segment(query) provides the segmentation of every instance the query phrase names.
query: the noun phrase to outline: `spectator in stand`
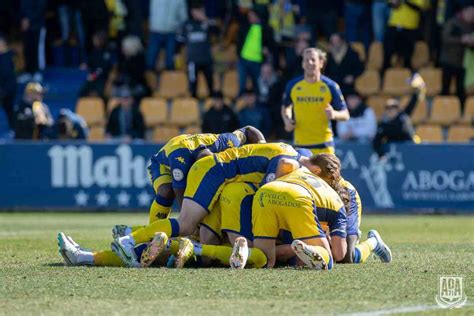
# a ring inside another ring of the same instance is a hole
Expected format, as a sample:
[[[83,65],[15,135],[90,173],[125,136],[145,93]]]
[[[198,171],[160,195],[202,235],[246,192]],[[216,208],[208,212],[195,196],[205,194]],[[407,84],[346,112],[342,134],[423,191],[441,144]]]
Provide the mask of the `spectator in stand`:
[[[18,107],[18,111],[15,118],[15,139],[46,139],[51,137],[52,128],[54,121],[49,109],[47,105],[43,101],[44,88],[38,83],[31,82],[26,85],[23,98]]]
[[[6,34],[10,34],[11,30],[17,27],[16,14],[19,11],[18,8],[20,4],[20,1],[14,0],[0,0],[0,17],[2,17],[0,20],[0,33]]]
[[[5,37],[0,33],[0,100],[0,104],[3,108],[6,114],[8,120],[9,128],[13,130],[14,126],[14,103],[16,88],[16,82],[15,67],[13,61],[13,52],[9,48]]]
[[[369,47],[372,35],[370,20],[371,16],[371,0],[347,0],[345,6],[345,31],[348,43],[357,42],[362,42],[367,50]]]
[[[278,130],[283,124],[280,113],[280,105],[284,87],[282,82],[270,63],[262,64],[260,76],[258,80],[258,105],[262,112],[264,123],[263,132],[269,136],[274,135],[279,138],[282,137]]]
[[[377,120],[374,111],[363,102],[361,96],[354,91],[347,94],[346,99],[347,104],[350,115],[350,119],[347,121],[341,121],[337,123],[338,136],[343,141],[349,141],[370,142],[374,138],[377,128]]]
[[[239,126],[239,122],[237,116],[233,110],[229,106],[224,103],[223,96],[221,92],[215,92],[212,97],[213,97],[213,103],[211,108],[205,113],[203,117],[202,130],[203,133],[213,133],[217,134],[229,132],[236,130]]]
[[[262,132],[266,136],[262,129],[264,128],[264,118],[261,111],[257,106],[257,98],[256,93],[252,90],[245,90],[242,97],[244,98],[244,108],[240,110],[238,114],[239,120],[241,126],[245,126],[249,125],[254,127],[262,131]]]
[[[373,0],[372,7],[372,25],[374,37],[374,41],[383,43],[385,35],[387,24],[390,14],[390,8],[387,0]]]
[[[364,70],[364,65],[360,59],[358,54],[354,51],[341,34],[336,33],[330,36],[329,55],[325,70],[325,74],[339,84],[343,94],[354,90],[354,84],[355,80]]]
[[[187,68],[189,87],[192,96],[196,98],[197,96],[197,85],[199,72],[203,72],[210,94],[214,90],[213,83],[213,61],[211,51],[211,46],[209,38],[209,27],[207,18],[205,14],[204,7],[199,3],[191,8],[191,19],[186,22],[184,26],[183,36],[186,48]]]
[[[41,72],[45,67],[45,45],[46,33],[45,20],[47,4],[47,0],[21,0],[21,29],[23,38],[25,66],[25,74],[18,78],[20,82],[25,83],[33,79],[38,82],[41,82],[43,78]]]
[[[389,3],[392,7],[384,42],[384,56],[383,71],[390,67],[393,54],[399,54],[403,59],[403,64],[405,68],[412,68],[411,63],[411,59],[418,36],[418,30],[420,26],[421,16],[422,11],[426,8],[428,4],[426,0],[389,0]]]
[[[440,59],[440,63],[443,71],[442,82],[442,94],[446,95],[450,94],[449,90],[452,79],[456,79],[456,94],[463,105],[465,96],[464,82],[466,71],[463,66],[463,60],[467,48],[474,48],[474,5],[463,9],[446,23],[442,31],[442,42]]]
[[[83,140],[87,139],[89,131],[87,125],[85,121],[82,117],[68,109],[61,109],[54,128],[54,132],[57,138],[63,140]]]
[[[57,0],[58,7],[57,8],[59,19],[61,31],[61,39],[63,44],[67,44],[70,38],[71,30],[71,26],[73,25],[79,43],[80,59],[81,64],[86,63],[87,58],[86,41],[82,16],[79,4],[79,1],[69,0]]]
[[[124,142],[128,142],[134,139],[144,139],[145,133],[145,125],[142,113],[140,112],[139,107],[134,105],[134,100],[131,89],[126,85],[119,87],[118,86],[115,92],[115,97],[118,98],[118,106],[113,109],[109,117],[106,128],[106,138],[112,138],[119,139]]]
[[[257,87],[257,83],[260,72],[260,65],[264,62],[266,55],[268,58],[273,46],[273,37],[271,28],[262,23],[256,12],[251,10],[247,15],[248,19],[240,26],[237,47],[239,54],[238,70],[239,76],[239,96],[243,93],[246,87],[246,82],[248,75],[252,80],[253,87]]]
[[[275,44],[275,48],[272,50],[273,58],[273,66],[278,69],[280,66],[280,56],[283,55],[287,59],[288,52],[292,46],[295,36],[295,14],[296,8],[294,8],[290,0],[276,0],[270,7],[270,13],[269,24],[273,30]]]
[[[174,69],[174,58],[176,43],[176,36],[177,32],[182,26],[187,19],[187,5],[185,0],[176,0],[172,1],[166,0],[151,0],[150,5],[149,27],[150,33],[147,54],[147,67],[151,70],[155,70],[156,59],[159,54],[162,47],[165,46],[166,56],[166,68],[170,70]]]
[[[296,77],[303,75],[303,70],[301,67],[303,60],[303,53],[305,49],[309,47],[309,42],[303,39],[300,39],[296,42],[293,53],[287,62],[287,64],[283,74],[283,81],[287,82],[288,81]]]
[[[93,49],[89,56],[87,65],[88,71],[87,81],[81,89],[80,96],[97,96],[104,97],[104,88],[110,72],[113,66],[114,60],[112,52],[108,49],[107,40],[107,35],[105,31],[97,31],[93,37]]]
[[[410,116],[419,102],[420,102],[425,98],[426,88],[424,80],[416,73],[411,80],[411,85],[415,90],[407,106],[403,110],[398,99],[389,99],[385,106],[385,110],[382,116],[381,122],[377,125],[377,131],[373,143],[374,150],[382,159],[388,149],[388,144],[394,142],[412,142],[416,141],[414,128],[411,121]]]
[[[316,43],[318,36],[323,35],[328,39],[333,33],[337,32],[338,6],[338,1],[330,0],[310,0],[306,2],[306,12],[303,12],[307,20],[307,23],[312,26],[312,39],[311,43]]]
[[[146,67],[145,57],[142,44],[139,38],[134,35],[129,35],[122,40],[121,47],[121,57],[119,60],[118,68],[119,80],[121,83],[126,85],[131,89],[133,97],[138,101],[145,96],[150,95],[150,90],[147,85],[145,77]]]
[[[86,49],[89,53],[92,49],[92,39],[94,34],[98,31],[108,31],[109,21],[109,16],[105,0],[82,0],[74,2],[79,6],[83,23],[86,42]]]

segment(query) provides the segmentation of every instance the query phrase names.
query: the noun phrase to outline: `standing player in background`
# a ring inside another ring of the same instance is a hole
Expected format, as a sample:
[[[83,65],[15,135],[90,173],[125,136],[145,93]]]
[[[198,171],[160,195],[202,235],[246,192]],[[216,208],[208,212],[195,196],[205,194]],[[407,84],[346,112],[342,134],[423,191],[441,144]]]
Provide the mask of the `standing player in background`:
[[[338,84],[321,74],[322,69],[326,58],[326,54],[320,50],[315,48],[306,48],[303,53],[303,61],[302,66],[304,70],[304,75],[291,80],[287,85],[285,90],[284,101],[281,112],[286,131],[290,132],[294,130],[294,144],[299,147],[310,149],[313,154],[324,153],[335,153],[331,124],[331,120],[344,121],[349,120],[349,114],[342,94]]]

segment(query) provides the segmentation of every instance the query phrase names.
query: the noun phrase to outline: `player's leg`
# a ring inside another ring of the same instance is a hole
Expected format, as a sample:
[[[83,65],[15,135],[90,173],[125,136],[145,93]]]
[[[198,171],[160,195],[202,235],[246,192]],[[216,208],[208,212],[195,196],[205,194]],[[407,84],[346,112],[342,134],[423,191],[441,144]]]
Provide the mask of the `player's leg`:
[[[298,257],[307,267],[318,270],[332,269],[333,262],[328,241],[325,237],[320,238],[313,238],[307,239],[303,241],[298,239],[294,240],[291,246],[293,250]]]
[[[357,245],[359,240],[359,236],[355,235],[349,235],[346,237],[347,247],[346,255],[342,261],[338,261],[338,263],[354,263],[354,258],[356,249],[356,245]]]
[[[378,232],[375,230],[368,231],[367,240],[359,244],[355,247],[353,263],[362,263],[366,262],[370,255],[373,253],[383,262],[388,263],[392,261],[392,254],[390,248],[385,243]]]

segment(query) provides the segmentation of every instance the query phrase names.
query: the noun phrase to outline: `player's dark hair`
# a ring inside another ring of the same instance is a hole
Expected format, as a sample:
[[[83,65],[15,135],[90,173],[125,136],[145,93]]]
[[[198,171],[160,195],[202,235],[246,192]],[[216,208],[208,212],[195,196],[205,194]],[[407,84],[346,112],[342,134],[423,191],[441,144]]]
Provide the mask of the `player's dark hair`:
[[[340,184],[341,178],[341,164],[339,158],[332,154],[328,154],[324,153],[320,154],[314,155],[309,158],[312,165],[315,165],[321,168],[321,173],[318,175],[322,178],[337,192],[341,199],[347,212],[349,211],[350,203],[350,198],[349,194],[345,188]]]

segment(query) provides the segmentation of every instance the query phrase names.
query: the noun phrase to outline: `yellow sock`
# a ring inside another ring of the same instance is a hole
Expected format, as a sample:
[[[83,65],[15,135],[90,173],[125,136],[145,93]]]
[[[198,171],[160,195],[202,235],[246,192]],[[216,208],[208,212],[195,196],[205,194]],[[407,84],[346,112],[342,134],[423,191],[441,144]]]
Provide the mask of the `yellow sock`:
[[[250,256],[248,257],[247,264],[250,264],[252,267],[257,268],[262,268],[267,264],[267,260],[266,256],[263,251],[258,248],[249,248],[250,252]]]
[[[132,232],[134,232],[142,228],[143,228],[147,227],[144,225],[141,225],[137,226],[132,226]]]
[[[158,220],[152,223],[145,227],[131,233],[131,237],[132,236],[136,244],[150,241],[154,236],[156,232],[161,232],[165,233],[169,237],[177,237],[179,234],[179,225],[176,219],[166,219],[164,220]]]
[[[330,253],[326,250],[326,248],[319,246],[309,245],[307,246],[313,249],[322,257],[326,264],[329,270],[330,269],[331,269],[333,264],[332,257]]]
[[[179,247],[179,240],[175,239],[171,239],[173,240],[170,240],[170,246],[169,250],[172,255],[176,255],[178,253]]]
[[[94,266],[111,266],[118,267],[123,266],[123,262],[122,261],[114,252],[110,251],[101,251],[97,252],[93,253],[94,262]]]
[[[208,245],[204,244],[203,243],[202,248],[201,256],[204,256],[213,259],[217,260],[222,264],[228,266],[229,266],[229,260],[232,253],[232,247],[228,246],[216,245]]]
[[[165,206],[158,204],[155,199],[150,207],[149,216],[149,223],[151,223],[161,219],[167,219],[169,216],[171,210],[171,206]]]
[[[368,259],[374,248],[373,244],[371,241],[367,240],[355,246],[354,263],[364,263]]]

